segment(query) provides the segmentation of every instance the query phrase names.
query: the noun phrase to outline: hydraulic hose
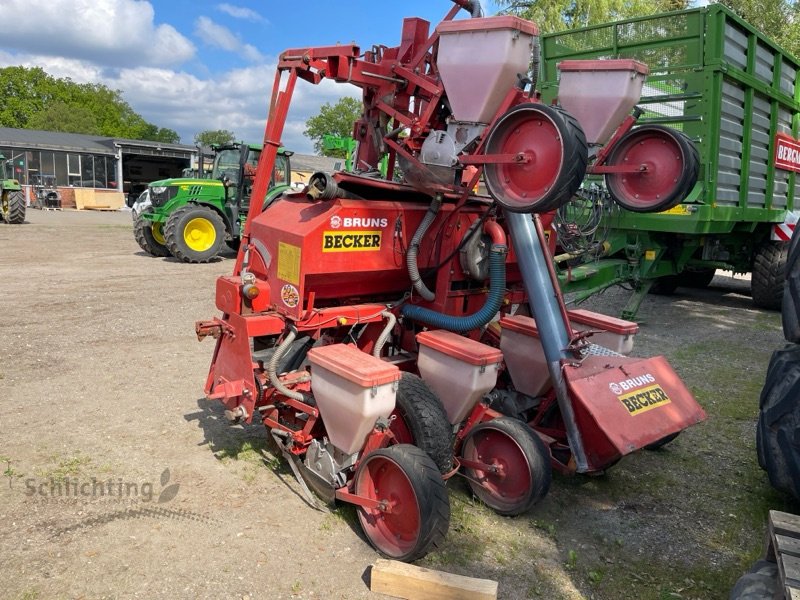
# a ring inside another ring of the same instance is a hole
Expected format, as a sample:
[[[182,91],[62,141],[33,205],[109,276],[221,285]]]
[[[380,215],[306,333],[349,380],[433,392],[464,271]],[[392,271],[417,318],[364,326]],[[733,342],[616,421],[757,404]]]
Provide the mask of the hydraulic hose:
[[[436,217],[441,206],[443,199],[442,194],[436,194],[423,219],[411,240],[406,257],[407,270],[414,288],[424,300],[431,302],[435,299],[435,294],[427,288],[421,278],[417,262],[420,244],[428,229]]]
[[[373,351],[373,356],[380,358],[382,350],[392,332],[397,320],[395,315],[391,312],[387,310],[380,314],[387,319],[387,324],[376,342]]]
[[[282,357],[289,348],[297,336],[297,330],[292,326],[290,331],[274,352],[267,365],[267,370],[270,381],[275,389],[282,394],[295,400],[301,401],[305,401],[304,397],[301,393],[291,390],[284,385],[278,377],[277,372],[278,365]]]
[[[401,310],[402,315],[412,320],[421,322],[436,328],[449,330],[461,333],[484,326],[492,320],[501,307],[504,298],[506,280],[505,261],[508,250],[507,245],[494,243],[490,251],[489,262],[489,271],[490,289],[483,307],[471,315],[461,316],[452,316],[415,305],[405,304]]]

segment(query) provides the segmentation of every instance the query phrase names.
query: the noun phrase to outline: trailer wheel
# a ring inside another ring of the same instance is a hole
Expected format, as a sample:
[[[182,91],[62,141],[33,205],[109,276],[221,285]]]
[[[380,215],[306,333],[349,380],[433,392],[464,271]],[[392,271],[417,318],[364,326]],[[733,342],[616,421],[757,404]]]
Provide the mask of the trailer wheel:
[[[552,479],[550,454],[542,440],[523,422],[507,417],[502,417],[476,425],[467,435],[462,446],[462,458],[498,467],[500,471],[495,473],[464,467],[472,492],[487,505],[501,515],[514,516],[524,513],[547,494]]]
[[[369,541],[379,552],[388,558],[403,561],[413,561],[422,557],[439,546],[447,533],[450,517],[450,508],[447,490],[441,476],[431,458],[419,448],[404,443],[369,453],[359,464],[354,481],[355,494],[375,500],[388,502],[390,511],[358,507],[358,516],[361,527]]]
[[[691,140],[679,131],[659,125],[644,125],[631,130],[614,145],[607,162],[608,166],[634,166],[645,165],[647,170],[635,173],[606,173],[605,178],[607,188],[614,201],[622,207],[630,211],[644,213],[664,211],[677,205],[686,197],[696,183],[699,171],[699,154]]]
[[[398,442],[402,444],[412,444],[424,450],[433,460],[442,473],[446,473],[453,469],[453,432],[441,401],[421,378],[413,374],[404,372],[401,376],[396,396],[396,406],[390,428]]]
[[[757,248],[754,261],[751,284],[751,293],[754,304],[762,309],[780,310],[782,304],[789,244],[786,242],[766,240]]]
[[[788,344],[785,348],[775,351],[771,357],[760,399],[756,441],[758,461],[760,466],[767,471],[771,485],[800,499],[800,404],[797,400],[800,395],[800,345]]]
[[[205,263],[216,257],[225,239],[226,231],[222,218],[212,209],[206,206],[194,205],[190,204],[175,210],[167,221],[164,231],[167,247],[173,256],[179,260],[190,263]]]
[[[2,199],[2,219],[9,224],[22,224],[25,219],[26,210],[24,194],[20,189],[13,191],[4,191]]]
[[[516,154],[524,152],[530,154],[530,162],[520,163],[485,164],[484,171],[486,185],[490,194],[503,208],[513,212],[545,212],[557,209],[571,199],[583,181],[588,160],[588,147],[584,133],[576,119],[559,107],[536,103],[527,103],[516,106],[504,114],[493,127],[487,138],[485,154]]]
[[[681,286],[698,289],[704,289],[709,286],[715,275],[717,269],[700,269],[696,270],[685,270],[679,274],[679,286]]]
[[[161,257],[166,257],[170,256],[170,252],[166,246],[161,223],[156,222],[152,222],[139,216],[134,223],[134,236],[141,249],[152,256]]]
[[[778,565],[775,563],[763,559],[756,562],[746,574],[739,578],[729,596],[729,600],[773,600],[776,596],[779,580]]]
[[[785,270],[786,274],[782,302],[782,324],[785,340],[794,343],[800,343],[800,261],[800,235],[793,234],[788,251],[788,256]]]

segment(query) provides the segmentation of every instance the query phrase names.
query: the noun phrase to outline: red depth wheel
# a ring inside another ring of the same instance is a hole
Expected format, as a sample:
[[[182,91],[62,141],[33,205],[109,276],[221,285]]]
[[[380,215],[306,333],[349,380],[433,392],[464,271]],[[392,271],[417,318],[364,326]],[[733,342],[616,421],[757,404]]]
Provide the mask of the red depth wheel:
[[[536,103],[528,103],[514,107],[501,117],[489,132],[485,150],[485,155],[526,155],[528,162],[514,163],[487,163],[484,167],[485,182],[490,195],[504,208],[513,212],[545,212],[556,209],[569,200],[580,185],[585,174],[588,157],[587,145],[584,134],[576,120],[560,108]]]
[[[361,526],[370,543],[381,553],[390,558],[403,561],[412,561],[422,557],[441,542],[448,530],[450,511],[447,490],[436,466],[428,455],[416,447],[404,443],[369,453],[361,462],[355,476],[355,494],[378,501],[386,502],[388,511],[359,507],[358,515]]]
[[[632,130],[622,137],[612,150],[607,161],[608,166],[643,166],[645,171],[629,173],[607,173],[605,177],[608,190],[615,202],[626,209],[635,212],[657,212],[667,210],[679,204],[689,193],[697,180],[699,169],[699,156],[694,144],[682,133],[671,128],[655,125],[645,125]]]
[[[549,451],[539,437],[525,423],[506,417],[501,417],[478,425],[467,434],[462,447],[463,459],[483,463],[497,470],[465,468],[473,493],[491,508],[500,514],[512,516],[524,513],[548,493],[552,475]]]

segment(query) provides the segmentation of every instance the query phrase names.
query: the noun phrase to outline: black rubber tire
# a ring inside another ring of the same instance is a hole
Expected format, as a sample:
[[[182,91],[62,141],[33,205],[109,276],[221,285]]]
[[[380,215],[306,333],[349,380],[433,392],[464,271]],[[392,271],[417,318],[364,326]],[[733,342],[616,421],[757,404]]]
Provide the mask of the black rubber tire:
[[[780,310],[782,306],[789,242],[766,240],[756,249],[751,280],[751,293],[754,304],[758,307],[773,310]]]
[[[3,219],[9,224],[21,224],[25,222],[26,209],[24,193],[20,190],[5,191],[5,203],[7,206],[7,211],[3,211]]]
[[[610,166],[618,166],[625,163],[622,154],[640,138],[645,139],[654,135],[661,136],[666,135],[673,139],[680,150],[683,166],[679,179],[664,197],[644,205],[626,197],[623,191],[623,185],[629,174],[615,174],[609,173],[605,175],[606,187],[613,200],[621,207],[634,212],[647,213],[667,210],[679,204],[691,191],[698,179],[700,162],[698,150],[692,141],[683,133],[674,129],[659,125],[643,125],[630,130],[614,146],[609,156],[606,164]]]
[[[730,594],[729,600],[772,600],[776,597],[779,581],[779,576],[778,567],[776,563],[762,559],[755,562],[751,569],[737,581]]]
[[[577,120],[565,110],[556,106],[537,103],[525,103],[510,109],[497,121],[488,135],[484,153],[488,155],[499,152],[499,146],[511,120],[517,117],[516,113],[523,111],[533,111],[541,113],[554,124],[559,133],[563,151],[563,158],[559,175],[555,182],[546,193],[539,198],[531,200],[524,209],[506,202],[507,191],[504,184],[505,179],[504,170],[508,165],[488,164],[484,166],[484,177],[489,194],[506,210],[513,212],[533,212],[540,213],[555,210],[570,201],[580,186],[585,176],[588,160],[588,145],[583,131]]]
[[[216,211],[206,206],[189,204],[174,211],[168,219],[164,231],[167,247],[172,255],[178,260],[188,263],[205,263],[215,258],[218,254],[226,236],[226,228],[222,218]],[[212,245],[204,251],[196,251],[189,247],[184,238],[184,230],[187,224],[195,218],[204,218],[213,225],[216,236]]]
[[[232,250],[238,252],[240,246],[241,240],[241,238],[233,238],[235,239],[226,240],[225,242],[228,247]]]
[[[358,518],[366,537],[377,551],[391,559],[409,562],[419,559],[440,546],[448,531],[450,518],[450,507],[448,493],[444,482],[435,464],[427,454],[417,447],[406,444],[399,444],[372,452],[361,460],[354,478],[356,493],[359,493],[359,481],[371,460],[381,457],[392,462],[403,471],[414,492],[419,513],[419,535],[412,548],[406,549],[401,553],[393,552],[371,537],[368,525],[376,516],[359,506],[358,511]]]
[[[141,249],[152,256],[157,257],[169,257],[170,253],[167,247],[156,240],[153,235],[151,221],[150,221],[139,216],[134,223],[134,236]]]
[[[800,343],[800,259],[800,235],[796,235],[797,227],[793,233],[788,252],[788,256],[785,270],[786,274],[782,302],[782,324],[785,340],[794,343]]]
[[[668,275],[657,278],[650,288],[648,292],[657,295],[663,295],[668,296],[673,294],[679,286],[680,282],[677,275]]]
[[[708,269],[690,270],[686,269],[678,275],[679,286],[697,289],[704,289],[709,286],[715,275],[717,269]]]
[[[673,441],[679,436],[681,432],[675,432],[664,437],[652,443],[645,446],[645,449],[653,451],[659,450]]]
[[[481,477],[476,471],[463,467],[473,494],[500,515],[515,516],[526,512],[548,493],[552,478],[552,469],[550,452],[540,437],[523,422],[509,417],[501,417],[478,424],[466,434],[462,446],[462,454],[465,458],[474,450],[475,440],[491,431],[495,435],[499,433],[508,438],[524,456],[529,469],[530,484],[525,495],[512,499],[507,496],[498,497],[485,487],[473,481]],[[491,461],[491,457],[480,454],[474,457],[476,460]],[[509,477],[518,478],[520,474],[511,472]],[[502,465],[505,461],[500,457],[496,457]],[[489,449],[498,448],[497,444]]]
[[[441,401],[421,378],[413,374],[404,372],[401,376],[396,396],[396,407],[393,414],[396,424],[391,427],[394,429],[402,425],[410,432],[412,440],[399,439],[401,443],[409,442],[425,451],[432,459],[442,473],[446,473],[453,469],[453,431]]]
[[[766,379],[760,398],[756,440],[759,465],[767,472],[771,485],[800,499],[800,401],[800,345],[788,344],[787,346],[774,352],[771,358],[767,372]]]

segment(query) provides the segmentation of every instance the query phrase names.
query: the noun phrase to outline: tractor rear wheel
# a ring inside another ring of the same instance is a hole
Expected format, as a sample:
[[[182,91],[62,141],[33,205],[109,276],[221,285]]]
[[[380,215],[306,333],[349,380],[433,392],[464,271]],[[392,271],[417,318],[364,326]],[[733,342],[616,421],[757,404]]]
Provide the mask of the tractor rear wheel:
[[[167,247],[172,255],[180,261],[190,263],[203,263],[208,262],[217,256],[226,236],[225,224],[219,214],[210,207],[190,204],[175,210],[167,221],[164,231]]]
[[[152,222],[139,216],[134,223],[134,236],[138,244],[142,250],[151,255],[157,257],[167,257],[171,255],[165,244],[162,225],[160,222]]]
[[[684,134],[674,129],[658,125],[644,125],[628,131],[614,146],[606,162],[610,166],[647,166],[645,171],[630,173],[607,173],[605,177],[607,189],[615,202],[627,210],[644,213],[664,211],[677,205],[687,196],[696,183],[699,171],[699,154],[693,142]]]
[[[794,343],[800,343],[800,260],[800,235],[793,234],[788,251],[788,257],[785,269],[786,275],[782,303],[782,324],[785,340]]]
[[[486,155],[525,153],[528,157],[528,163],[487,163],[484,167],[484,176],[489,193],[504,209],[514,212],[545,212],[557,209],[571,199],[584,180],[588,159],[588,147],[584,133],[576,119],[561,108],[539,103],[525,103],[512,108],[499,119],[488,135],[485,150]]]
[[[787,242],[766,240],[757,248],[754,261],[751,284],[751,291],[753,302],[757,307],[773,310],[780,310],[782,304],[789,244]]]
[[[800,499],[800,426],[800,404],[797,400],[800,395],[800,345],[788,344],[787,346],[774,352],[770,361],[764,386],[761,393],[756,434],[757,455],[759,464],[768,474],[771,485]]]
[[[370,543],[382,554],[391,559],[410,562],[419,559],[439,546],[447,533],[450,517],[450,508],[447,490],[437,467],[428,455],[417,447],[405,444],[400,444],[372,452],[362,459],[355,474],[354,487],[355,494],[388,504],[388,511],[358,507],[358,516],[361,526]]]
[[[25,221],[26,208],[24,195],[21,190],[16,190],[12,191],[4,191],[2,201],[2,219],[11,224],[21,224]]]
[[[487,471],[463,467],[474,494],[487,505],[501,515],[514,516],[526,512],[547,494],[552,478],[550,454],[542,440],[523,422],[507,417],[502,417],[476,425],[466,436],[462,448],[462,458],[483,463],[497,468],[497,472]]]
[[[390,428],[398,443],[415,445],[425,451],[433,460],[442,473],[446,473],[453,469],[453,438],[452,429],[441,401],[421,378],[413,374],[403,372],[396,395],[396,406]]]

